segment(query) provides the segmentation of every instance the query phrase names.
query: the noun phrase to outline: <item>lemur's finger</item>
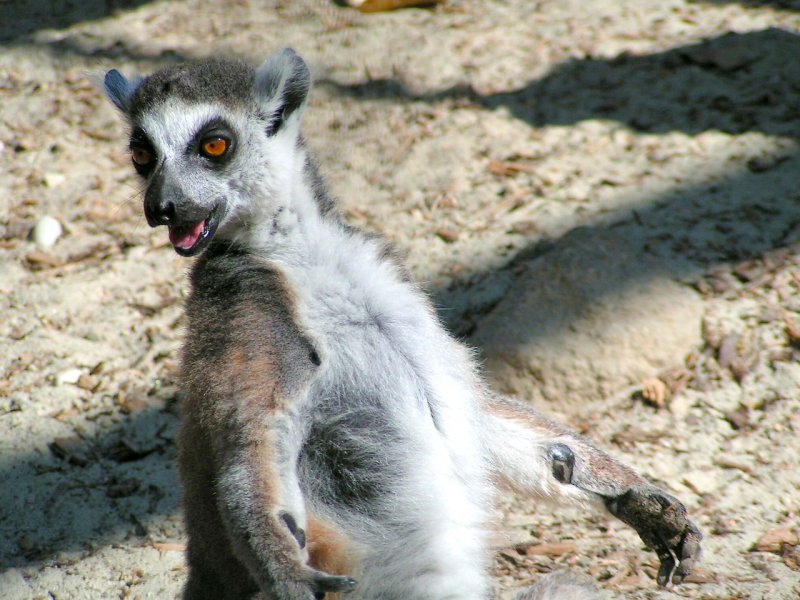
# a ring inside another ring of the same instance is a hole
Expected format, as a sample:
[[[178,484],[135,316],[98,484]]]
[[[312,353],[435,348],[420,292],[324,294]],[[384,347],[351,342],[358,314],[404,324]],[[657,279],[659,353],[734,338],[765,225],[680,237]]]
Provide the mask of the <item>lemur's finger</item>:
[[[699,557],[701,548],[702,534],[690,520],[687,527],[687,531],[679,549],[679,555],[680,562],[673,575],[673,583],[680,584],[689,575],[693,568],[696,561]]]

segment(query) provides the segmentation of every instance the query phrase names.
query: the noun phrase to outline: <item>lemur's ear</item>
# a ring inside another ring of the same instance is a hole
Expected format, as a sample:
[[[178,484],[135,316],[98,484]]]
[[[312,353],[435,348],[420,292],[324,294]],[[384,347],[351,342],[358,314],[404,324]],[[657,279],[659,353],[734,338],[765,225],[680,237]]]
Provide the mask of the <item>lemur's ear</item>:
[[[127,115],[130,111],[130,104],[134,93],[142,81],[142,77],[136,77],[129,81],[121,74],[117,70],[113,69],[107,72],[103,80],[103,87],[107,96],[117,108]]]
[[[287,48],[267,59],[256,71],[255,82],[257,100],[263,111],[270,120],[268,135],[274,135],[293,114],[301,115],[311,84],[311,77],[309,69],[301,57],[293,49]]]

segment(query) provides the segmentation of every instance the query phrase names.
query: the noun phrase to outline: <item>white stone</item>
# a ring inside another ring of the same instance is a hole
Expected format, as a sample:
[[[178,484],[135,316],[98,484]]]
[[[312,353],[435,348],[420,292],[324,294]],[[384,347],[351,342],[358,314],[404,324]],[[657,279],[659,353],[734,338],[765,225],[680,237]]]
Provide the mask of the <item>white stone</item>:
[[[39,219],[32,230],[31,237],[34,242],[39,246],[45,248],[52,247],[63,234],[63,229],[59,221],[52,217],[48,216],[44,216]]]
[[[61,173],[53,172],[51,173],[46,173],[44,176],[44,182],[47,187],[54,188],[64,183],[66,176]]]
[[[77,384],[83,372],[81,369],[75,368],[70,368],[59,373],[56,377],[56,385]]]

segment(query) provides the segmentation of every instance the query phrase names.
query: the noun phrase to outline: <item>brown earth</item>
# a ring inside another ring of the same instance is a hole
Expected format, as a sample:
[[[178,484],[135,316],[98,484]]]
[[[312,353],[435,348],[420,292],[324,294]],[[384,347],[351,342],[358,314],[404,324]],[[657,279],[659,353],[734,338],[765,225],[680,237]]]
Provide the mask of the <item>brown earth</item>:
[[[510,498],[499,513],[505,526],[493,567],[501,596],[551,570],[568,567],[592,577],[610,595],[635,598],[797,598],[800,593],[800,364],[800,153],[800,2],[700,0],[453,1],[429,8],[368,15],[328,2],[89,0],[78,2],[0,0],[0,352],[0,598],[174,598],[185,575],[174,465],[176,350],[180,344],[187,263],[173,254],[162,231],[147,229],[119,115],[88,80],[114,66],[129,75],[213,53],[259,61],[281,46],[293,46],[310,62],[317,81],[305,122],[306,136],[351,221],[387,234],[407,255],[411,271],[433,294],[448,327],[481,349],[496,383],[532,399],[682,498],[706,535],[704,559],[690,583],[661,592],[652,580],[656,560],[627,528],[604,515],[542,507],[529,500]],[[49,214],[65,229],[53,247],[39,246],[28,238],[35,223]]]

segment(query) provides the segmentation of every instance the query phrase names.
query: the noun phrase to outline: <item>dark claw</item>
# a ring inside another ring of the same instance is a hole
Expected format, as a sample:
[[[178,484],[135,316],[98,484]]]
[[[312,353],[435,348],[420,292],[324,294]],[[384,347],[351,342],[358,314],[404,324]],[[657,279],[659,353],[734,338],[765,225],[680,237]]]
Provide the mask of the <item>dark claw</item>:
[[[685,507],[675,498],[653,486],[645,486],[638,488],[632,488],[618,497],[606,499],[606,506],[611,513],[636,530],[643,542],[658,554],[660,565],[657,576],[657,583],[662,586],[681,583],[691,571],[700,553],[701,532],[687,517]]]
[[[302,550],[306,544],[306,536],[304,530],[298,526],[296,520],[290,513],[282,511],[279,515],[299,545]]]
[[[665,548],[656,551],[660,561],[660,566],[656,578],[659,586],[665,587],[670,580],[670,578],[675,568],[676,562],[672,552]]]
[[[313,576],[311,585],[316,595],[322,594],[323,596],[327,592],[336,592],[345,593],[353,591],[357,585],[357,581],[350,577],[329,575],[322,572],[316,571]]]
[[[572,480],[575,460],[575,456],[571,449],[564,444],[558,443],[551,446],[548,451],[550,457],[552,461],[551,467],[553,475],[557,481],[566,484],[570,484]]]

